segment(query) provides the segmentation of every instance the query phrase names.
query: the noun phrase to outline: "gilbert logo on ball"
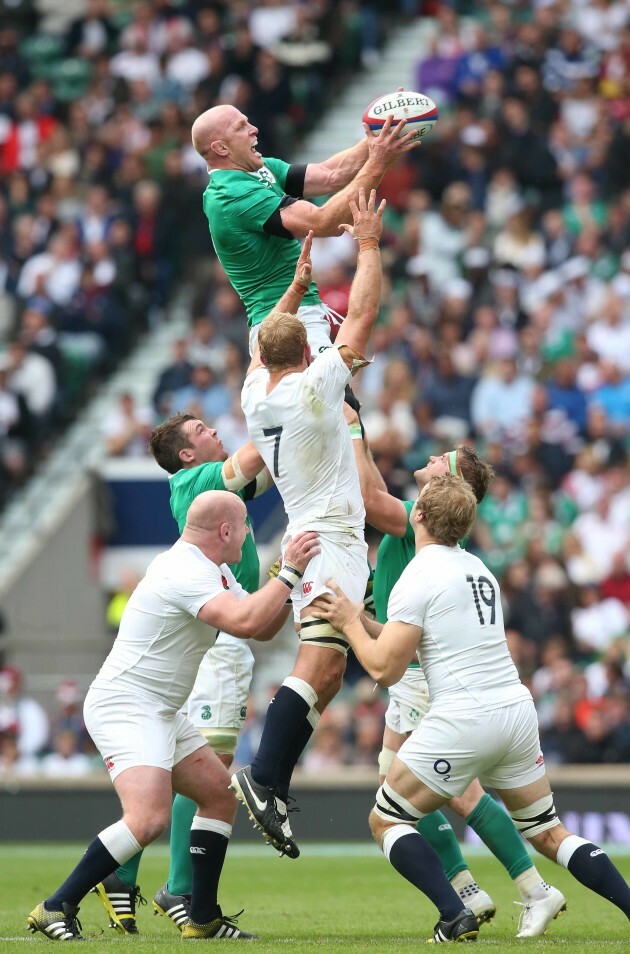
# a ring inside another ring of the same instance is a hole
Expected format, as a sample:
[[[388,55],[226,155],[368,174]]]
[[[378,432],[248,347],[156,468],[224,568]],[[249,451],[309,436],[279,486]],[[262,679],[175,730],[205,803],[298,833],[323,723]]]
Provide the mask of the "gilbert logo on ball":
[[[415,131],[415,139],[420,139],[429,133],[439,118],[439,112],[435,102],[424,94],[410,91],[397,91],[379,97],[368,106],[363,115],[363,121],[368,124],[374,132],[378,132],[384,124],[388,116],[392,116],[395,124],[402,120],[406,120],[405,132]]]

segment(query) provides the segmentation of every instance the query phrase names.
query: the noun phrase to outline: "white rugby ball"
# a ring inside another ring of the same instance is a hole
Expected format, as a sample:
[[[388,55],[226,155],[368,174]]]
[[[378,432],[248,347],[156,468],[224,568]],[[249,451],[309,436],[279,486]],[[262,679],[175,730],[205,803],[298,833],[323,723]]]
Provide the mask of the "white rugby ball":
[[[366,109],[363,116],[363,121],[368,124],[374,132],[378,132],[384,124],[388,116],[392,116],[395,124],[401,120],[406,120],[405,133],[415,131],[414,139],[421,139],[430,132],[438,120],[439,116],[438,107],[432,99],[421,93],[403,90],[383,95],[374,100]]]

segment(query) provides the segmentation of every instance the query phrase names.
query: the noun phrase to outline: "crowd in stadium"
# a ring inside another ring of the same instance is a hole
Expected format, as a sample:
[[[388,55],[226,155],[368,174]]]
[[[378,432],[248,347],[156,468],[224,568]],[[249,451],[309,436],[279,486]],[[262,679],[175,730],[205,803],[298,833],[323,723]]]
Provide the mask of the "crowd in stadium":
[[[386,278],[381,315],[371,343],[374,360],[357,387],[371,450],[392,494],[414,496],[411,471],[460,441],[472,440],[497,472],[469,543],[501,580],[511,653],[536,698],[546,759],[558,762],[630,762],[630,166],[630,30],[627,4],[613,0],[540,0],[514,3],[397,4],[399,15],[432,15],[436,22],[435,41],[417,66],[416,86],[440,105],[440,121],[433,135],[388,173],[379,192],[388,202],[382,246]],[[164,319],[172,294],[186,282],[191,291],[190,329],[156,382],[152,406],[142,407],[127,393],[102,427],[111,455],[144,454],[150,429],[175,410],[190,411],[216,426],[230,452],[247,438],[239,399],[246,363],[245,311],[213,255],[201,204],[206,172],[190,144],[190,124],[201,111],[218,102],[233,102],[260,128],[260,152],[287,158],[347,69],[377,67],[385,22],[383,3],[179,3],[156,0],[129,5],[88,0],[85,12],[56,35],[43,30],[36,3],[17,4],[14,18],[0,23],[0,338],[0,465],[4,500],[26,479],[57,433],[145,330]],[[382,697],[365,698],[361,682],[328,712],[304,761],[305,770],[373,760],[381,744]],[[344,314],[356,252],[350,238],[318,239],[313,250],[314,271],[324,302]],[[240,743],[256,749],[257,722],[254,713]]]

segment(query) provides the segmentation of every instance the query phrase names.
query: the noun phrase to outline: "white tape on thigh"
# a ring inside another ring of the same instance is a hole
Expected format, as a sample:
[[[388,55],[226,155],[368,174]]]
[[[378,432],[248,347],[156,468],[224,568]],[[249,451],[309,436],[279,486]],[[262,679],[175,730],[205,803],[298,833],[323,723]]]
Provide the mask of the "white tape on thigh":
[[[300,620],[300,640],[309,645],[319,646],[323,648],[332,648],[347,654],[349,645],[345,637],[340,633],[327,621],[318,619],[312,616],[306,616]]]
[[[526,838],[530,838],[561,823],[556,811],[552,795],[548,794],[527,807],[511,811],[510,815],[518,831]]]
[[[426,815],[393,790],[386,780],[376,793],[376,803],[374,807],[375,813],[384,820],[394,823],[414,824]]]

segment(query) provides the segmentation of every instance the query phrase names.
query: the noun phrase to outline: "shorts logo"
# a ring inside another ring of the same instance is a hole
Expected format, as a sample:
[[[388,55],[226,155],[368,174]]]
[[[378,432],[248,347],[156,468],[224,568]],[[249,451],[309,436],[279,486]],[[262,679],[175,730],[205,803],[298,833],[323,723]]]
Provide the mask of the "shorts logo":
[[[544,755],[541,753],[536,761],[535,765],[538,766],[542,765],[544,762]]]
[[[448,781],[450,777],[451,768],[451,764],[448,760],[444,759],[439,759],[434,762],[433,768],[435,772],[439,775],[446,781]]]
[[[211,707],[207,705],[202,707],[201,712],[201,717],[203,720],[207,720],[211,719],[212,715]]]
[[[224,589],[229,590],[229,585],[227,580],[225,576],[221,575],[221,581]]]
[[[416,719],[420,717],[420,711],[414,708],[409,709],[409,717],[412,719]]]
[[[245,719],[246,718],[247,710],[247,706],[242,706],[240,710],[240,715],[241,719]]]
[[[312,590],[313,584],[312,582],[304,582],[302,585],[302,589],[304,594],[306,595],[310,594]]]
[[[114,769],[115,765],[114,760],[110,757],[104,757],[104,762],[106,769],[110,772]]]

